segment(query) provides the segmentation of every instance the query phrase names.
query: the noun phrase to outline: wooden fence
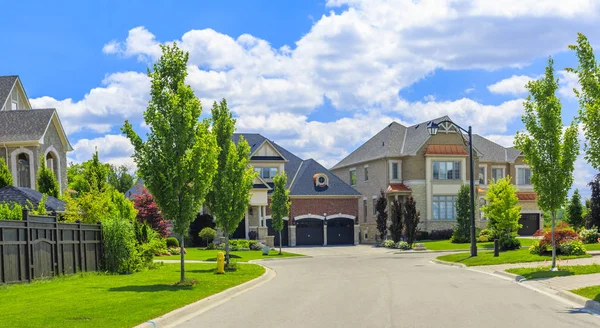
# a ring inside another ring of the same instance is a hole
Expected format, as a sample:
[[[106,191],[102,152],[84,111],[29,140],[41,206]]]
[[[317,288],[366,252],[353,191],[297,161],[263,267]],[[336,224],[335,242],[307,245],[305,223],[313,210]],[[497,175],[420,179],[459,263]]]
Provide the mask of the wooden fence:
[[[57,222],[56,217],[31,215],[24,208],[22,221],[12,220],[0,220],[0,284],[29,282],[33,279],[49,278],[57,275],[70,274],[85,271],[95,271],[99,269],[101,257],[101,237],[102,233],[101,224],[62,223]]]

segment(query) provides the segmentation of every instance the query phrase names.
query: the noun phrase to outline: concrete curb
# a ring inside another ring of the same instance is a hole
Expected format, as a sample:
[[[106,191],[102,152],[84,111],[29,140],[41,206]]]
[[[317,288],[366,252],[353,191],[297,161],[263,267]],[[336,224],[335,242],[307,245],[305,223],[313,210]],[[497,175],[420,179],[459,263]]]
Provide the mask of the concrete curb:
[[[494,271],[493,273],[497,275],[502,276],[508,278],[517,282],[521,282],[527,280],[525,277],[518,275],[510,273],[503,271]]]
[[[228,289],[177,309],[167,313],[161,316],[135,326],[135,328],[164,327],[173,327],[215,307],[222,304],[231,299],[238,296],[271,280],[276,276],[275,271],[261,264],[253,263],[265,267],[265,273],[254,279]]]
[[[600,314],[600,303],[596,301],[592,300],[586,298],[568,291],[558,291],[557,295],[564,298],[585,308],[597,314]]]
[[[456,267],[463,268],[467,268],[467,266],[461,263],[456,263],[444,261],[439,260],[435,259],[432,259],[431,262],[438,264],[439,264]]]

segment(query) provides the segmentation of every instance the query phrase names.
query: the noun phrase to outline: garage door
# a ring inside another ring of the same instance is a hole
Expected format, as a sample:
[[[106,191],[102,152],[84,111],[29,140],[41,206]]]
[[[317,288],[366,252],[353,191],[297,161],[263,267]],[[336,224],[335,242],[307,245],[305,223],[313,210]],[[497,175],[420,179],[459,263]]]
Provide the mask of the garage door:
[[[324,237],[323,220],[310,218],[298,220],[296,222],[296,245],[318,245],[322,246],[324,243]]]
[[[272,219],[266,219],[266,224],[268,228],[268,235],[270,236],[274,236],[274,244],[275,246],[279,246],[279,232],[273,229],[272,226]],[[283,241],[282,246],[289,246],[288,241],[288,221],[284,220],[284,226],[282,231],[281,232],[281,236]]]
[[[327,245],[354,245],[354,220],[346,218],[335,218],[327,220]]]
[[[530,236],[532,235],[540,228],[539,223],[539,214],[521,214],[521,219],[520,217],[519,223],[523,226],[518,230],[518,234],[521,236]]]

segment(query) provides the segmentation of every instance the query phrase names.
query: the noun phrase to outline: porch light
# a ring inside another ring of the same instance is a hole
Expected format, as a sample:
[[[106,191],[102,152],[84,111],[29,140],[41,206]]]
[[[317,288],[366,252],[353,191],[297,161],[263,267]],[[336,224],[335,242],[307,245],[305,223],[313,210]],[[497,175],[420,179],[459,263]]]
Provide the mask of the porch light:
[[[432,121],[427,124],[427,129],[430,135],[436,135],[439,129],[439,124],[436,123]]]

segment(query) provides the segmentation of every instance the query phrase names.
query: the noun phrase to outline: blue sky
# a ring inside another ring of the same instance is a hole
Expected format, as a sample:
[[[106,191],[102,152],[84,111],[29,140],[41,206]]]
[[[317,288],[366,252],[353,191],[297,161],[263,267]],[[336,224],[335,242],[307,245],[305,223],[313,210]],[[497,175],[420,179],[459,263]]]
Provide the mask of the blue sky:
[[[125,119],[131,120],[141,134],[145,132],[142,115],[149,96],[145,70],[159,54],[158,44],[176,41],[190,53],[189,83],[202,101],[205,115],[214,100],[226,97],[237,118],[239,131],[262,133],[304,158],[314,158],[329,167],[334,164],[393,120],[407,125],[448,114],[459,124],[474,126],[474,131],[506,146],[511,145],[514,133],[521,128],[522,100],[526,95],[522,84],[543,74],[548,56],[553,56],[561,87],[564,123],[568,124],[577,111],[577,102],[570,90],[577,86],[576,79],[562,70],[577,64],[567,45],[575,41],[577,31],[586,34],[594,46],[600,41],[596,26],[600,8],[596,1],[522,0],[493,1],[477,0],[328,0],[298,1],[190,1],[184,2],[154,1],[64,1],[58,4],[41,1],[4,3],[4,9],[18,14],[5,16],[0,25],[4,40],[11,50],[4,52],[0,65],[0,75],[19,74],[34,107],[57,107],[75,150],[68,155],[73,162],[87,160],[96,145],[103,160],[131,165],[132,147],[118,130]],[[578,159],[575,186],[582,189],[594,173],[584,160]]]

